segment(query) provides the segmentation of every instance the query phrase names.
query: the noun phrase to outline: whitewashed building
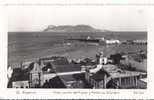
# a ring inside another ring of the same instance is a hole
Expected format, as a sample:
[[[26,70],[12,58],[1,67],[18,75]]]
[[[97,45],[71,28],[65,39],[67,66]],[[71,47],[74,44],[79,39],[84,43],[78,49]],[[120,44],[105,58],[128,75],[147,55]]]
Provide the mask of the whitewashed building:
[[[23,81],[18,81],[12,82],[12,88],[29,88],[29,81],[27,80]]]
[[[118,40],[110,39],[112,40],[106,40],[106,44],[118,44],[122,43]]]

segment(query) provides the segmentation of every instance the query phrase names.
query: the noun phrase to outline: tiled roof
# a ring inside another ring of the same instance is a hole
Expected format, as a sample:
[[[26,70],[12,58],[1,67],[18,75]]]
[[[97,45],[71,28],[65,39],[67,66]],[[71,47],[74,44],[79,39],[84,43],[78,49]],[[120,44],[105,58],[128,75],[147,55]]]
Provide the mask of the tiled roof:
[[[67,82],[72,81],[76,81],[76,79],[72,76],[74,75],[61,75],[60,77],[63,81]]]
[[[81,69],[81,67],[80,66],[75,64],[71,64],[59,65],[60,64],[57,65],[53,64],[53,66],[55,69],[57,73],[64,72],[69,72],[76,71],[80,71]]]
[[[142,74],[142,72],[138,72],[132,71],[122,70],[115,65],[107,64],[109,65],[103,65],[103,69],[108,73],[109,73],[109,75],[113,78],[123,77],[136,76],[140,76],[138,75]]]

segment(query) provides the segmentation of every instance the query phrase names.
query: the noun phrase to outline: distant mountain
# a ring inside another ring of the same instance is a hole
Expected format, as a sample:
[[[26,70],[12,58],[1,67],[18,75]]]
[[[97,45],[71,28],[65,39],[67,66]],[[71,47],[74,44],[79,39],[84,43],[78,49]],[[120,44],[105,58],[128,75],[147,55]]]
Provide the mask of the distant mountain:
[[[50,25],[43,31],[48,32],[99,32],[108,31],[106,30],[102,30],[94,28],[88,25],[74,25],[76,26],[70,25],[62,25],[58,26]]]

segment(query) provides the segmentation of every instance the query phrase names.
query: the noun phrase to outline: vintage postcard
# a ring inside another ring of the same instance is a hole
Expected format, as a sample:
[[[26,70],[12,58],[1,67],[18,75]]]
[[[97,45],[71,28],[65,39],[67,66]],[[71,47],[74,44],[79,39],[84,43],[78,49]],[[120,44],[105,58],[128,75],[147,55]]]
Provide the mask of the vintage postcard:
[[[125,93],[128,97],[132,98],[131,95],[135,94],[135,97],[147,97],[144,95],[150,94],[149,89],[150,89],[148,80],[150,75],[149,74],[148,66],[147,62],[149,62],[148,52],[148,48],[149,43],[148,39],[149,31],[150,11],[147,4],[143,5],[145,3],[133,5],[110,3],[97,2],[93,3],[84,2],[78,3],[70,2],[49,3],[43,2],[45,3],[5,3],[3,6],[7,11],[5,19],[7,20],[7,29],[6,33],[7,38],[6,42],[7,46],[7,61],[4,67],[7,69],[5,87],[11,94],[11,91],[15,91],[14,95],[37,95],[51,92],[50,96],[55,95],[55,96],[60,95],[81,95],[80,98],[84,95],[97,98],[103,96],[110,97],[110,95],[116,95],[116,98]],[[126,96],[121,98],[127,98]],[[129,97],[127,94],[128,91]]]

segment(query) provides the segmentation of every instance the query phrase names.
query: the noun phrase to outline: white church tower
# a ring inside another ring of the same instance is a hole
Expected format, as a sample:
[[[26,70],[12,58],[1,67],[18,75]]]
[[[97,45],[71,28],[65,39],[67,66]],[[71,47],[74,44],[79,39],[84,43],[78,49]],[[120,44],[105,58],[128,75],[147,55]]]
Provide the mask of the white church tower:
[[[107,64],[107,57],[104,57],[104,53],[102,52],[100,52],[99,57],[99,63],[100,65],[104,65]]]

